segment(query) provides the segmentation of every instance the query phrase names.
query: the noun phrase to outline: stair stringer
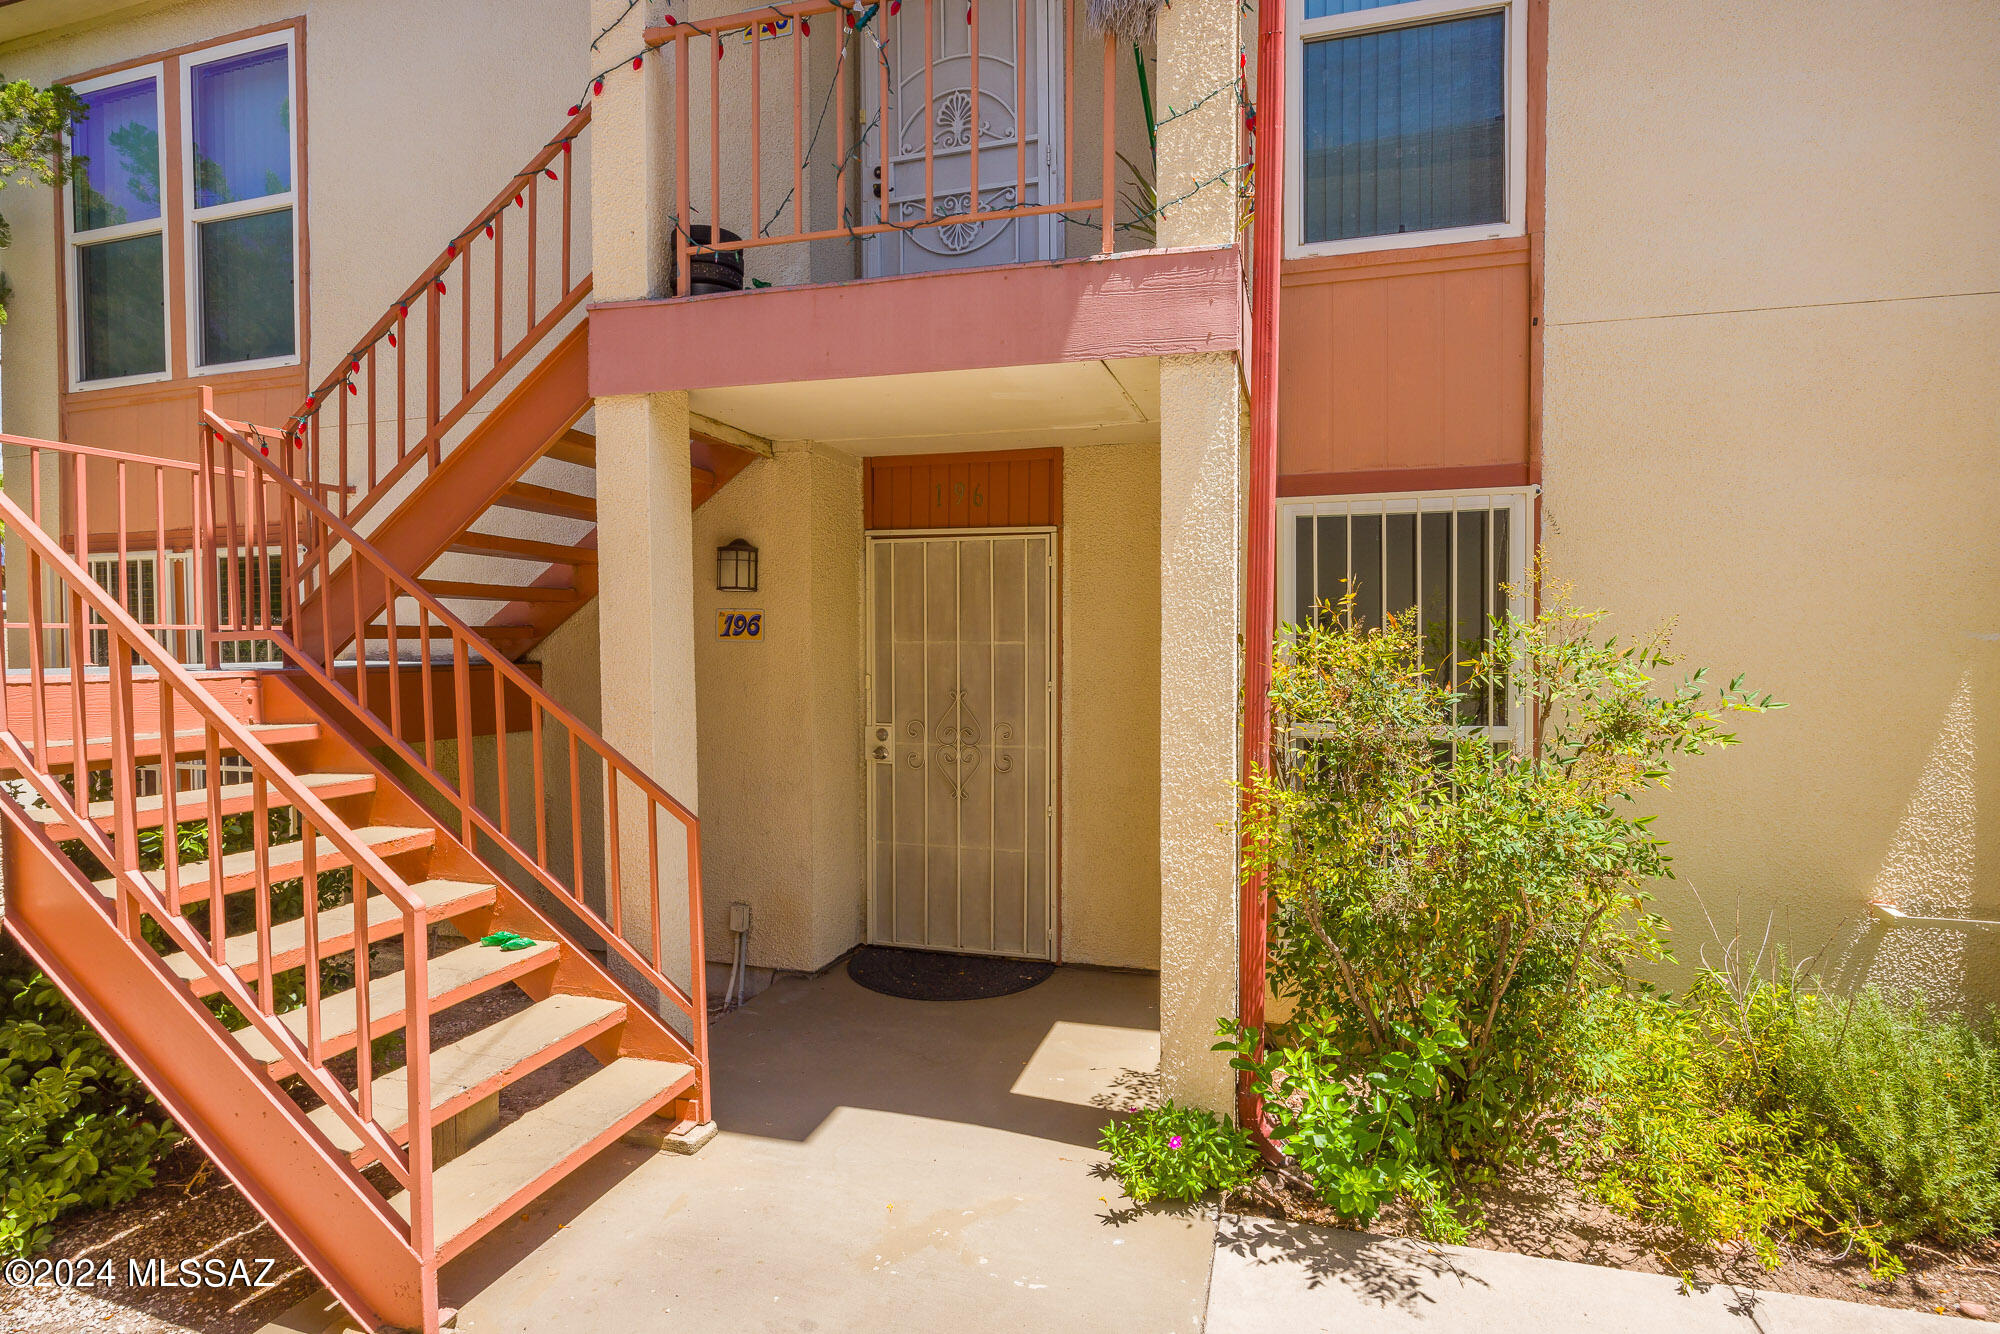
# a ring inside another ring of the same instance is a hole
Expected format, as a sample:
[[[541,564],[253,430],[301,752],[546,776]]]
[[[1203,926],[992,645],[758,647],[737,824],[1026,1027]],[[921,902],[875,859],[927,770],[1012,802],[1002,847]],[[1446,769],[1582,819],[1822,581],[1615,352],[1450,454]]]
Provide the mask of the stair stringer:
[[[477,426],[418,483],[394,510],[361,535],[395,568],[415,576],[424,570],[564,433],[580,419],[593,403],[588,386],[588,322],[570,331]],[[336,639],[349,635],[353,621],[355,566],[345,561],[330,572],[327,588],[313,592],[300,607],[293,622],[307,654],[319,652],[320,598],[331,598]],[[361,620],[371,623],[384,609],[388,597],[378,578],[362,577],[358,596]]]
[[[174,1119],[349,1311],[370,1328],[425,1329],[427,1309],[435,1306],[435,1271],[420,1260],[387,1202],[313,1127],[304,1113],[262,1070],[150,948],[127,937],[103,909],[95,887],[15,800],[0,795],[0,854],[7,889],[5,923],[28,954]]]

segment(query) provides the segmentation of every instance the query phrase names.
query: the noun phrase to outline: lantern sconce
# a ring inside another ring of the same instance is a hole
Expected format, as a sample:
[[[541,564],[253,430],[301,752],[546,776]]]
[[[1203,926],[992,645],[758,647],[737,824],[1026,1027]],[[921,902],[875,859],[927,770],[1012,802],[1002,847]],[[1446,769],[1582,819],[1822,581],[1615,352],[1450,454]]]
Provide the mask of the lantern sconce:
[[[739,537],[717,549],[717,591],[758,591],[758,548]]]

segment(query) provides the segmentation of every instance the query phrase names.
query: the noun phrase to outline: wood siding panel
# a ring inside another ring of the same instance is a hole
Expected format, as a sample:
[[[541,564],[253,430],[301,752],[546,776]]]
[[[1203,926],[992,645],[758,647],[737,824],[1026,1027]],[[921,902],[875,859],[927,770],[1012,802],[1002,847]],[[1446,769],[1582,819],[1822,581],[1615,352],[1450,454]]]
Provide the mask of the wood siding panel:
[[[1280,376],[1280,479],[1415,471],[1515,469],[1524,482],[1530,472],[1531,297],[1529,240],[1515,239],[1287,262],[1284,274]]]
[[[1057,448],[956,455],[882,457],[865,459],[864,526],[876,530],[964,529],[1054,526],[1060,524],[1061,456]]]

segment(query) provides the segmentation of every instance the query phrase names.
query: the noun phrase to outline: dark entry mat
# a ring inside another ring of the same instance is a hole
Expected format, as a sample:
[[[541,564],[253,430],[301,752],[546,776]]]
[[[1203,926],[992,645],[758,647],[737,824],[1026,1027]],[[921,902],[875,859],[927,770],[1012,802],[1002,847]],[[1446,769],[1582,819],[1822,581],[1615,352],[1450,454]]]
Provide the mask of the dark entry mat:
[[[1046,980],[1055,970],[1055,965],[1046,962],[863,945],[850,959],[847,972],[858,985],[885,995],[922,1001],[955,1001],[993,998],[1024,991]]]

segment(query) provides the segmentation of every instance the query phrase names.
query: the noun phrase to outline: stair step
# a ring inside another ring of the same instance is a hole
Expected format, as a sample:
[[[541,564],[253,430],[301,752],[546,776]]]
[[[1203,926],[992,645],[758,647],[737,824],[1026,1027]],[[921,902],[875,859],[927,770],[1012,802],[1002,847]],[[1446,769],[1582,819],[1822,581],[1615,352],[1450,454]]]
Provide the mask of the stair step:
[[[492,885],[465,881],[427,880],[409,886],[424,905],[428,921],[437,922],[492,904],[497,894]],[[351,903],[321,910],[316,916],[321,958],[352,950],[354,942],[354,909]],[[272,972],[281,972],[302,965],[306,956],[303,917],[271,925]],[[402,913],[386,896],[377,893],[367,899],[368,938],[372,942],[400,934]],[[257,937],[254,930],[225,940],[225,959],[238,975],[248,980],[257,973]],[[172,973],[191,984],[197,995],[205,996],[216,991],[196,960],[182,951],[164,956]]]
[[[372,849],[379,857],[388,858],[432,846],[437,832],[434,827],[366,826],[353,830],[358,840]],[[221,864],[224,895],[254,887],[257,882],[257,862],[254,848],[226,855]],[[266,849],[267,867],[273,883],[300,876],[303,870],[304,841],[271,844]],[[205,902],[210,896],[208,861],[183,863],[179,869],[183,904]],[[315,839],[315,871],[326,871],[348,866],[351,860],[323,835]],[[143,872],[164,895],[166,884],[166,869]],[[99,893],[113,898],[113,880],[107,879],[94,882]]]
[[[376,780],[371,774],[313,773],[295,776],[325,802],[374,791]],[[217,792],[223,816],[255,810],[255,784],[248,783],[223,785]],[[177,792],[175,814],[180,821],[205,820],[210,812],[206,787]],[[140,797],[135,803],[138,828],[155,828],[165,824],[164,795]],[[59,840],[79,837],[74,826],[58,821],[54,812],[40,806],[29,811],[30,816],[46,825],[51,837]],[[88,814],[91,821],[107,831],[115,825],[115,803],[104,801],[91,804]],[[276,790],[267,785],[267,802],[274,810],[289,805],[278,798]]]
[[[433,1219],[441,1260],[458,1254],[500,1222],[690,1087],[695,1074],[689,1066],[625,1056],[526,1114],[435,1171],[433,1178]],[[409,1195],[403,1191],[390,1201],[407,1218]]]
[[[596,436],[572,428],[558,438],[548,449],[545,456],[560,461],[594,468],[596,464]]]
[[[447,550],[457,554],[503,557],[569,565],[596,564],[598,557],[596,548],[470,531],[466,531],[454,540]]]
[[[432,1013],[556,963],[561,953],[554,943],[539,942],[529,948],[513,952],[474,944],[433,956],[428,960],[429,1009]],[[371,1039],[403,1027],[406,982],[403,972],[398,971],[371,978],[368,994]],[[322,1054],[333,1055],[355,1046],[356,1013],[352,990],[321,997],[320,1010]],[[275,1079],[293,1072],[292,1066],[254,1029],[244,1028],[232,1034],[252,1058],[266,1064]],[[306,1009],[302,1006],[277,1015],[278,1021],[304,1044],[307,1036]]]
[[[518,481],[503,492],[493,501],[496,507],[561,517],[596,520],[596,503],[594,497],[576,494],[556,489]]]
[[[277,746],[317,740],[320,734],[318,723],[246,724],[247,730],[266,746]],[[172,732],[176,760],[202,758],[207,734],[199,728]],[[74,763],[73,744],[66,739],[50,741],[36,758],[47,768],[63,767]],[[156,731],[133,734],[134,755],[138,760],[159,759],[163,752],[161,734]],[[109,762],[113,757],[111,736],[86,736],[84,753],[86,766],[98,761]],[[52,722],[66,702],[51,700]],[[221,753],[231,756],[237,752],[225,740]]]
[[[558,993],[431,1053],[431,1102],[435,1121],[443,1120],[547,1064],[623,1021],[626,1012],[623,1001]],[[399,1142],[408,1142],[408,1081],[406,1071],[398,1068],[371,1080],[373,1116]],[[348,1125],[324,1105],[308,1115],[336,1147],[361,1165],[375,1157]]]
[[[527,640],[538,636],[540,632],[534,626],[509,623],[487,623],[470,627],[480,636],[496,644]],[[415,644],[421,637],[417,626],[398,623],[397,640],[399,646],[406,641]],[[368,642],[387,644],[387,629],[385,625],[378,624],[368,627]],[[450,640],[451,629],[435,624],[428,626],[427,637],[431,640]]]
[[[459,581],[420,580],[420,585],[435,597],[505,602],[517,601],[558,603],[578,601],[580,595],[575,588],[509,585]]]

